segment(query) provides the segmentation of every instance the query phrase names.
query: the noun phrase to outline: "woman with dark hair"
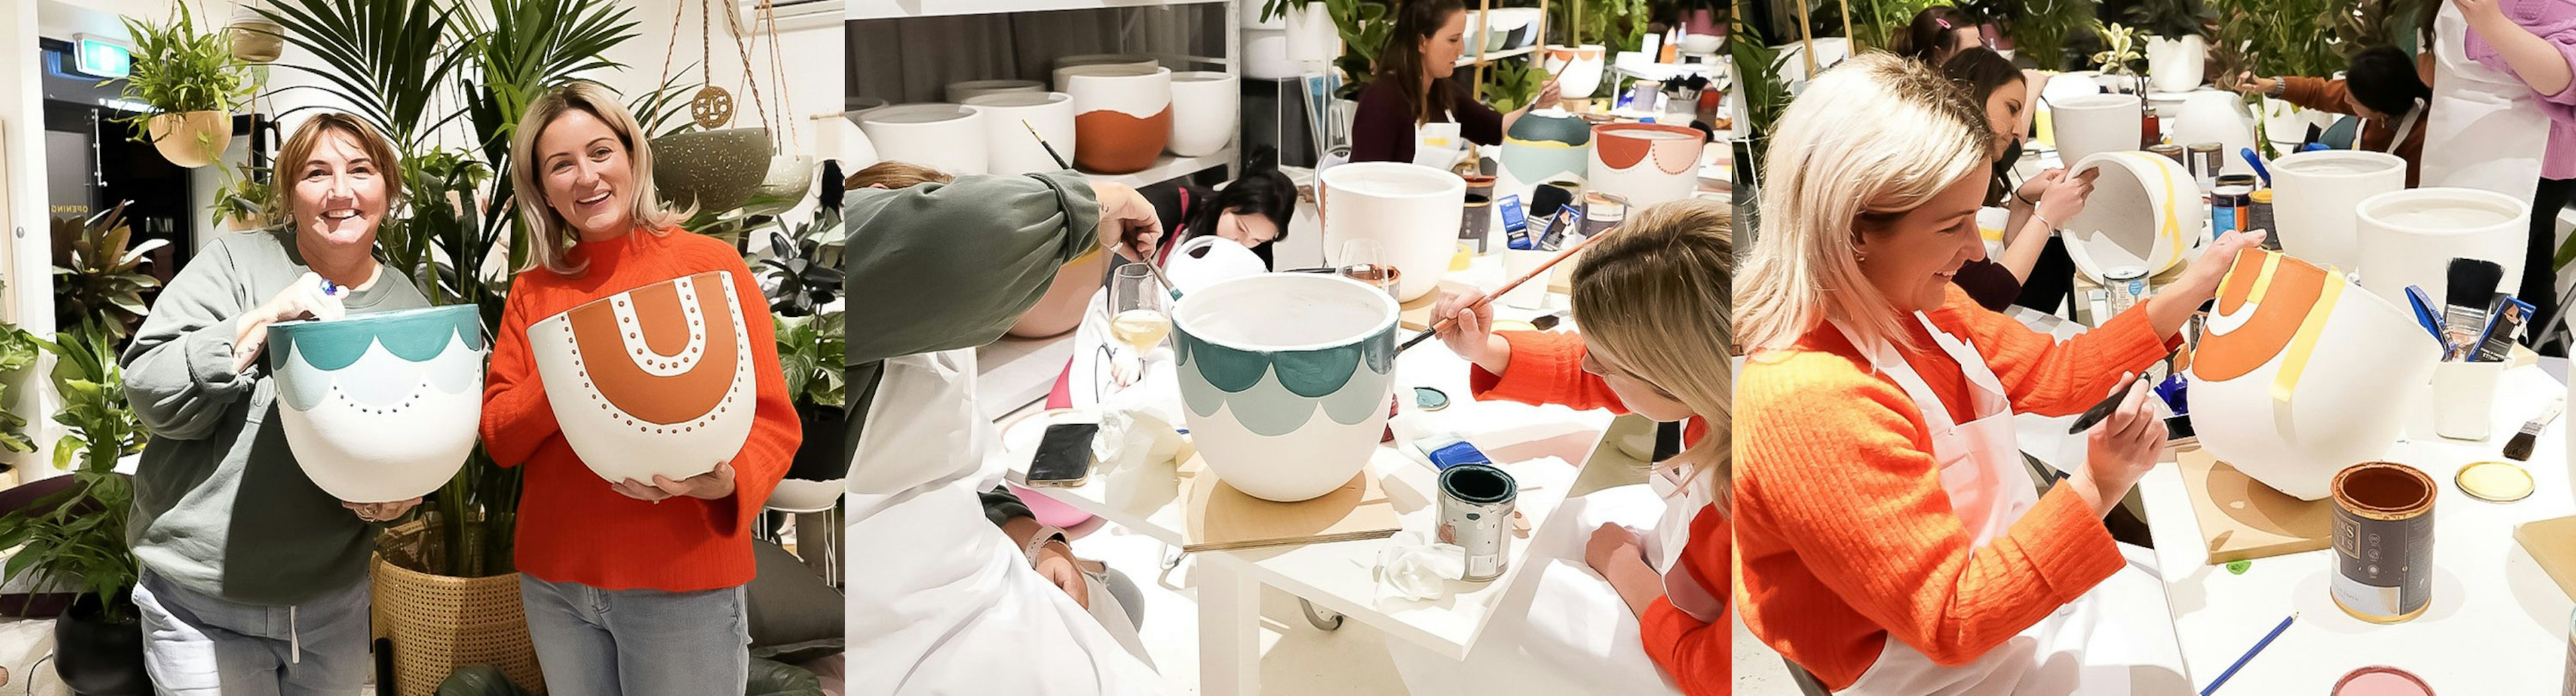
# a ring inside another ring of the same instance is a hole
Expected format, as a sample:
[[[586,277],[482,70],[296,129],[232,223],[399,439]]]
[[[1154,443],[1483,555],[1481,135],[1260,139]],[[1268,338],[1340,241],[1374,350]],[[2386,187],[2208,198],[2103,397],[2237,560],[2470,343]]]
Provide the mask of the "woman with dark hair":
[[[1955,56],[1968,50],[1983,47],[1983,41],[1972,15],[1955,7],[1940,5],[1922,9],[1896,38],[1893,48],[1898,54],[1936,68],[1944,67]]]
[[[2418,186],[2425,135],[2423,120],[2432,91],[2426,79],[2430,72],[2430,59],[2419,60],[2392,46],[2376,46],[2353,55],[2345,78],[2331,79],[2297,76],[2262,78],[2242,73],[2234,88],[2238,92],[2264,94],[2305,108],[2357,116],[2365,120],[2354,144],[2356,149],[2393,153],[2407,162],[2406,186]]]
[[[1171,241],[1160,248],[1156,263],[1167,263],[1172,249],[1191,238],[1209,235],[1220,236],[1248,247],[1267,264],[1272,259],[1272,244],[1285,239],[1299,200],[1296,186],[1277,168],[1275,152],[1265,147],[1248,154],[1242,174],[1221,190],[1187,184],[1145,192],[1159,219],[1174,221],[1166,236]]]
[[[1358,100],[1351,143],[1351,162],[1414,161],[1418,128],[1433,122],[1457,122],[1464,139],[1482,145],[1500,145],[1511,124],[1529,110],[1555,106],[1560,89],[1552,79],[1529,105],[1505,114],[1474,100],[1469,82],[1452,78],[1465,51],[1466,11],[1461,0],[1407,0],[1397,3],[1389,43],[1377,60],[1374,76]]]
[[[2056,229],[2084,208],[2094,176],[2091,172],[2070,179],[2062,169],[2050,169],[2014,187],[2008,178],[2021,151],[2023,114],[2030,107],[2027,80],[2021,70],[1995,51],[1979,46],[1960,53],[1944,64],[1943,72],[1984,115],[1994,138],[1988,157],[1992,163],[1983,206],[2009,209],[2005,250],[1994,258],[1969,260],[1952,280],[1984,308],[1999,311],[2014,303],[2053,313],[2071,291],[2074,267],[2062,241],[2055,236]]]

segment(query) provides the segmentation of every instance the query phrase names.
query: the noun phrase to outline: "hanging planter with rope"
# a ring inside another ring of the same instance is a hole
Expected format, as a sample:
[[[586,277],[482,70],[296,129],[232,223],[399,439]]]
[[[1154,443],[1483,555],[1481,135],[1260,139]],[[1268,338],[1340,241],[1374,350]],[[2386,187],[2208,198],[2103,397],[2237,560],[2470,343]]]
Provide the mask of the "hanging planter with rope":
[[[752,67],[751,46],[736,13],[726,10],[727,24],[743,62],[743,78],[762,126],[726,128],[738,113],[733,93],[709,82],[691,98],[690,115],[701,130],[664,136],[652,141],[655,154],[654,173],[656,186],[670,204],[703,212],[739,211],[751,215],[772,215],[793,207],[811,183],[812,165],[809,157],[780,155],[786,142],[792,140],[794,124],[790,118],[788,138],[780,138]],[[778,55],[774,7],[765,0],[758,7],[772,43],[772,83],[784,85],[784,70]],[[711,59],[711,18],[717,10],[718,0],[701,0],[702,77]],[[667,85],[670,50],[676,47],[676,30],[662,72]],[[673,25],[676,29],[682,16],[675,6]],[[783,113],[786,107],[786,95],[780,94]]]

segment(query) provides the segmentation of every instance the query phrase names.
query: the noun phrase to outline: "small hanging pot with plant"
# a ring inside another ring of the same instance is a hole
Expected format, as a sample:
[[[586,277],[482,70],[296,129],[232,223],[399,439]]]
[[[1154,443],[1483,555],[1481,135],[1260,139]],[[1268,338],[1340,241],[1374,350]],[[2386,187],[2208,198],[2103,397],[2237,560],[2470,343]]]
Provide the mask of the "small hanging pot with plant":
[[[176,19],[165,26],[123,17],[123,22],[134,44],[132,70],[124,80],[123,97],[146,105],[149,110],[124,120],[136,130],[134,140],[150,142],[173,163],[191,169],[216,162],[230,142],[232,112],[247,103],[253,90],[249,69],[234,53],[226,32],[199,32],[188,4],[176,3]]]
[[[236,12],[228,27],[228,33],[232,56],[246,64],[265,65],[277,61],[282,54],[285,43],[282,26],[263,17],[259,12],[267,6],[266,0],[247,0]]]

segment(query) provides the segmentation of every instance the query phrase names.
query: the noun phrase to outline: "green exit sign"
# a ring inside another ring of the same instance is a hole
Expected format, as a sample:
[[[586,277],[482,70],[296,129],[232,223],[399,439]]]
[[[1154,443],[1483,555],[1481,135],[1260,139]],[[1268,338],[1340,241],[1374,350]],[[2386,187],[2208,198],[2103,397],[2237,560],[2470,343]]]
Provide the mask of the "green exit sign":
[[[127,45],[88,35],[75,35],[74,55],[75,59],[74,69],[81,73],[108,79],[123,78],[130,73],[132,61],[131,50]]]

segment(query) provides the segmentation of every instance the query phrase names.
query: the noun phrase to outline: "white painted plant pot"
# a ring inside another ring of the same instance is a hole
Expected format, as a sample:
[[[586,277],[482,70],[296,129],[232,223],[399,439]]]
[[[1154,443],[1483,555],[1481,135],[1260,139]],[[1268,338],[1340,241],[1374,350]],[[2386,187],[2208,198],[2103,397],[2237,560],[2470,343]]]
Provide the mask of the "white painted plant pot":
[[[2333,476],[2347,466],[2380,459],[2402,434],[2409,408],[2394,396],[2412,393],[2431,378],[2439,351],[2410,313],[2320,267],[2272,252],[2251,250],[2235,259],[2189,370],[2190,414],[2201,445],[2217,458],[2271,488],[2306,501],[2328,497]]]
[[[1588,185],[1591,191],[1625,197],[1631,210],[1640,210],[1665,202],[1686,199],[1697,189],[1697,171],[1705,136],[1696,129],[1670,124],[1604,124],[1593,128],[1592,158],[1588,166]]]
[[[1409,163],[1369,162],[1341,164],[1321,173],[1324,192],[1324,248],[1328,265],[1342,265],[1341,250],[1347,240],[1376,239],[1381,253],[1380,261],[1399,270],[1398,299],[1409,302],[1436,289],[1453,254],[1463,211],[1467,182],[1452,172]]]
[[[1499,156],[1493,199],[1498,203],[1506,196],[1518,196],[1524,205],[1528,203],[1535,187],[1557,180],[1583,181],[1589,172],[1593,141],[1591,124],[1560,109],[1534,110],[1517,119],[1507,134]]]
[[[1169,142],[1172,129],[1172,71],[1124,64],[1074,66],[1059,71],[1076,113],[1077,165],[1084,170],[1108,174],[1129,174],[1152,166]]]
[[[2149,78],[2152,89],[2169,92],[2184,92],[2199,88],[2204,78],[2204,68],[2207,50],[2206,39],[2195,34],[2172,39],[2164,37],[2148,37]]]
[[[2273,177],[2276,231],[2283,250],[2311,261],[2348,269],[2360,266],[2356,211],[2360,202],[2373,196],[2405,188],[2406,163],[2403,159],[2386,153],[2343,150],[2326,150],[2291,154],[2268,163]]]
[[[2146,105],[2161,119],[2178,119],[2182,114],[2189,97],[2190,92],[2167,92],[2151,91],[2145,98]]]
[[[2206,142],[2221,142],[2224,162],[2221,173],[2253,173],[2252,167],[2240,155],[2242,149],[2254,147],[2254,118],[2238,94],[2214,90],[2203,90],[2190,93],[2185,102],[2182,115],[2169,131],[2170,142],[2186,146]]]
[[[2132,150],[2095,154],[2080,161],[2068,171],[2073,175],[2098,168],[2095,188],[2084,210],[2065,223],[2062,236],[2079,271],[2099,282],[2108,270],[2126,266],[2143,267],[2151,277],[2175,265],[2192,245],[2207,214],[2191,176],[2181,164],[2155,153]]]
[[[1342,41],[1334,21],[1323,2],[1308,2],[1290,8],[1286,17],[1286,28],[1289,40],[1289,58],[1301,61],[1329,61],[1339,57],[1343,49]]]
[[[1250,2],[1243,4],[1240,10],[1239,26],[1246,30],[1285,30],[1287,26],[1286,14],[1272,17],[1266,20],[1262,19],[1262,2]]]
[[[1240,126],[1240,87],[1238,78],[1226,72],[1175,72],[1170,76],[1172,95],[1171,134],[1167,149],[1173,154],[1186,157],[1198,157],[1215,153],[1231,142]]]
[[[991,164],[983,117],[975,109],[956,104],[940,103],[913,103],[873,110],[861,116],[861,128],[876,146],[881,160],[903,162],[930,167],[954,175],[985,174]]]
[[[1558,80],[1562,96],[1569,99],[1584,99],[1592,96],[1602,82],[1605,56],[1603,46],[1598,44],[1585,44],[1578,46],[1550,45],[1545,48],[1544,69]]]
[[[2093,154],[2136,150],[2142,139],[2141,99],[2133,95],[2093,94],[2073,97],[2051,103],[2054,142],[2064,163],[2080,162]]]
[[[964,104],[981,112],[988,152],[988,173],[1009,175],[1061,170],[1054,157],[1059,155],[1069,160],[1077,155],[1077,143],[1072,97],[1056,92],[1014,92],[981,95],[967,99]],[[1050,145],[1054,150],[1054,156],[1046,150]]]
[[[1245,29],[1242,35],[1242,54],[1245,62],[1243,76],[1254,79],[1288,79],[1297,77],[1300,73],[1300,65],[1289,58],[1287,32],[1283,29]]]
[[[1001,79],[999,80],[980,80],[956,82],[946,85],[944,91],[947,102],[962,104],[971,98],[988,94],[1018,92],[1047,92],[1047,85],[1033,80],[1021,80]]]
[[[462,467],[477,440],[487,344],[475,306],[452,306],[354,315],[339,320],[282,322],[269,326],[267,349],[277,395],[279,425],[298,464],[315,485],[338,500],[366,503],[408,500],[438,489]]]
[[[1210,470],[1223,482],[1251,496],[1279,502],[1306,501],[1343,487],[1363,470],[1385,427],[1392,388],[1399,305],[1377,288],[1336,276],[1319,274],[1265,274],[1217,283],[1187,295],[1172,312],[1176,367],[1193,441]]]
[[[590,469],[607,481],[651,481],[656,474],[680,480],[710,471],[738,456],[753,423],[755,405],[755,356],[731,272],[712,271],[652,284],[596,300],[533,323],[527,336],[546,394],[566,441]]]
[[[2361,200],[2355,213],[2359,235],[2359,275],[2362,286],[2392,303],[2406,303],[2405,287],[2420,286],[2434,303],[2445,303],[2448,291],[2448,266],[2455,256],[2492,261],[2504,267],[2502,291],[2518,287],[2523,265],[2530,206],[2509,195],[2478,189],[2454,188],[2420,188],[2384,193]]]
[[[1055,91],[1070,92],[1067,79],[1072,69],[1093,66],[1122,65],[1141,68],[1159,67],[1159,61],[1151,56],[1136,54],[1083,54],[1059,58],[1053,63],[1052,84]]]

